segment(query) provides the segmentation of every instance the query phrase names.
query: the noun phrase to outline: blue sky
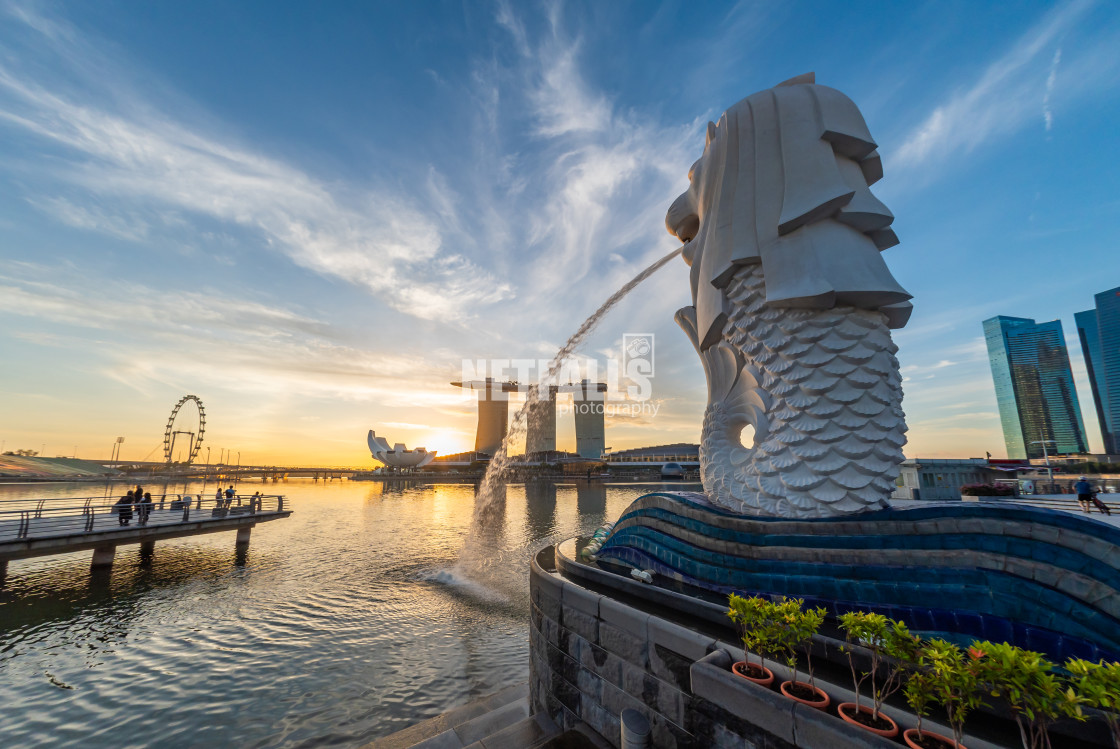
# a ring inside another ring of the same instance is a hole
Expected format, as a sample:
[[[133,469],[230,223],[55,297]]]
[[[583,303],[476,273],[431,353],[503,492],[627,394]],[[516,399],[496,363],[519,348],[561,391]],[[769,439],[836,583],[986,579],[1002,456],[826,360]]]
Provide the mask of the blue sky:
[[[462,358],[547,358],[612,291],[675,245],[662,226],[665,208],[687,185],[687,169],[702,151],[704,124],[744,96],[809,70],[859,103],[884,156],[886,175],[874,191],[894,211],[901,244],[885,253],[893,273],[915,297],[914,318],[898,336],[913,457],[1003,455],[1004,448],[979,322],[995,313],[1064,321],[1091,446],[1101,445],[1071,315],[1092,305],[1092,293],[1120,285],[1120,155],[1115,124],[1120,114],[1120,7],[1113,3],[535,3],[3,2],[0,9],[0,432],[4,445],[98,458],[123,434],[125,458],[156,457],[168,411],[188,391],[206,402],[208,445],[239,451],[247,462],[368,463],[364,432],[448,452],[473,444],[474,406],[447,382],[459,378]],[[583,350],[600,361],[617,351],[625,332],[657,335],[656,417],[610,419],[606,440],[613,448],[698,440],[705,391],[700,364],[671,316],[689,300],[686,266],[678,260],[616,308]],[[571,447],[571,425],[563,423],[560,445]]]

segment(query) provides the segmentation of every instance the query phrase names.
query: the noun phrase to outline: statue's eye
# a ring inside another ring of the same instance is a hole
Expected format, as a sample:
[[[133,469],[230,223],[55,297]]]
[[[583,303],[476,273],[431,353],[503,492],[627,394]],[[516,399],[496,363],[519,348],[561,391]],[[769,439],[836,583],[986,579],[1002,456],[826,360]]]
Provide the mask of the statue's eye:
[[[695,162],[691,166],[688,173],[688,178],[690,182],[694,181],[695,175],[702,162],[702,159],[700,159]]]

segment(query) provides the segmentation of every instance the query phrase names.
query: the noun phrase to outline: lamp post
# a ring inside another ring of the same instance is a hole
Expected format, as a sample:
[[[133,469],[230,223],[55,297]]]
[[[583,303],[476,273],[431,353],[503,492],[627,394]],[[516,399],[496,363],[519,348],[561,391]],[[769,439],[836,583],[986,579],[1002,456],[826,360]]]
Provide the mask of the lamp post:
[[[1043,449],[1045,463],[1047,470],[1049,483],[1053,489],[1053,473],[1049,458],[1047,447],[1047,444],[1051,443],[1056,445],[1056,440],[1044,440],[1044,434],[1040,428],[1040,441],[1033,441],[1029,444],[1041,444]]]

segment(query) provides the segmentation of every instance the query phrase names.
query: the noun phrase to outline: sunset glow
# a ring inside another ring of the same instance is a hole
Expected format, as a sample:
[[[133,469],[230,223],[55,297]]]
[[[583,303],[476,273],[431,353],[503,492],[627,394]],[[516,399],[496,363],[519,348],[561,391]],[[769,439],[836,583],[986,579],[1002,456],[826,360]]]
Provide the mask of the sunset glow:
[[[280,68],[245,66],[235,37],[185,37],[187,5],[152,8],[134,22],[90,5],[14,3],[0,12],[0,41],[8,52],[0,68],[0,191],[0,297],[4,447],[105,459],[119,435],[125,460],[157,456],[169,409],[187,392],[203,398],[209,417],[205,446],[252,463],[372,464],[363,441],[368,428],[444,454],[472,449],[477,406],[448,383],[462,377],[464,360],[549,358],[588,314],[637,271],[676,246],[662,225],[666,206],[685,186],[708,120],[746,94],[809,70],[859,103],[887,161],[876,194],[895,212],[900,243],[883,256],[916,305],[910,325],[898,332],[911,456],[1000,456],[1005,451],[979,321],[998,313],[1064,321],[1067,335],[1077,336],[1071,316],[1120,280],[1115,192],[1100,165],[1115,162],[1116,56],[1120,27],[1109,3],[977,8],[936,16],[943,34],[928,37],[929,8],[879,7],[884,34],[877,56],[850,53],[867,29],[856,7],[798,21],[797,36],[778,35],[796,12],[783,6],[690,12],[638,6],[565,6],[554,13],[502,4],[452,9],[458,19],[432,31],[426,14],[404,7],[373,9],[358,23],[339,9],[300,6],[276,13],[250,10],[259,55]],[[620,352],[624,333],[653,333],[657,340],[656,416],[607,417],[607,444],[615,448],[697,441],[706,394],[702,371],[672,314],[690,302],[687,266],[677,260],[610,314],[580,353],[604,363]],[[1090,449],[1102,448],[1079,345],[1069,341]],[[313,27],[331,30],[298,54],[278,45],[293,32]],[[351,29],[388,25],[397,30],[374,44],[349,36]],[[570,425],[559,423],[559,448],[574,448]],[[713,32],[736,43],[710,43]]]

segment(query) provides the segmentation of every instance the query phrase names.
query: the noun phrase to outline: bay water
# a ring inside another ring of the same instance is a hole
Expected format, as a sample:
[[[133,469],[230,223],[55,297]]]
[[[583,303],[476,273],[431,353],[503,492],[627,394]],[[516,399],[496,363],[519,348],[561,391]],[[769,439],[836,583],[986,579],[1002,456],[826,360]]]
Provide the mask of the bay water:
[[[2,746],[86,747],[356,747],[528,677],[528,560],[545,544],[592,532],[641,495],[660,488],[695,489],[697,485],[535,481],[503,487],[487,513],[474,514],[476,488],[473,484],[384,482],[317,482],[294,479],[284,483],[243,482],[239,493],[283,494],[295,513],[288,519],[257,524],[246,554],[237,555],[232,531],[157,542],[151,563],[142,563],[138,545],[119,546],[111,574],[89,574],[90,552],[11,562],[0,596],[0,735]],[[0,498],[115,496],[127,488],[85,484],[0,485]],[[215,485],[144,486],[151,492],[213,493]]]

